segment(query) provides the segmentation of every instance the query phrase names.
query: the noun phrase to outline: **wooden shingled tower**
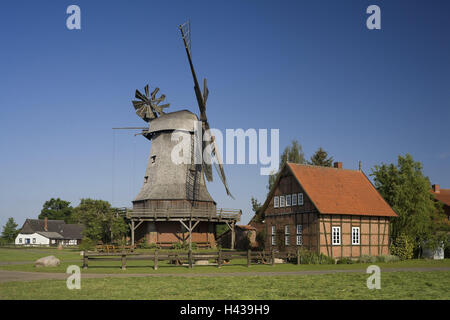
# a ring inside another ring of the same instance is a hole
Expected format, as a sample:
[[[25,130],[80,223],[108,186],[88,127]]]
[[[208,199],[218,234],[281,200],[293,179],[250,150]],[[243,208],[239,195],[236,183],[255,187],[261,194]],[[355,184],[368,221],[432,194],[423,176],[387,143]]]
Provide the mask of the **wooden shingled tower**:
[[[132,240],[133,244],[138,241],[145,241],[149,244],[156,244],[162,247],[169,247],[176,243],[189,243],[189,249],[194,241],[199,246],[215,247],[215,225],[219,223],[226,223],[233,233],[236,222],[240,220],[241,211],[230,209],[217,209],[216,204],[206,188],[205,177],[209,181],[213,181],[212,164],[216,167],[218,174],[224,185],[227,194],[232,197],[228,187],[220,155],[213,136],[206,142],[198,142],[198,137],[195,133],[202,129],[203,134],[207,134],[210,127],[206,114],[206,104],[209,92],[204,78],[202,91],[199,86],[193,65],[190,47],[190,27],[188,22],[179,27],[185,47],[194,82],[194,90],[199,109],[199,116],[187,110],[166,113],[165,110],[170,104],[162,104],[165,99],[164,93],[158,97],[159,87],[150,92],[148,84],[144,90],[144,94],[136,90],[135,96],[137,100],[132,102],[138,116],[148,123],[149,127],[143,130],[142,135],[152,142],[148,163],[145,173],[143,186],[133,202],[133,208],[127,211],[127,217],[131,220]],[[180,132],[190,139],[190,163],[178,163],[173,161],[172,153],[179,141],[172,139],[175,131]],[[206,147],[209,151],[209,159],[198,158],[198,154],[202,155]]]

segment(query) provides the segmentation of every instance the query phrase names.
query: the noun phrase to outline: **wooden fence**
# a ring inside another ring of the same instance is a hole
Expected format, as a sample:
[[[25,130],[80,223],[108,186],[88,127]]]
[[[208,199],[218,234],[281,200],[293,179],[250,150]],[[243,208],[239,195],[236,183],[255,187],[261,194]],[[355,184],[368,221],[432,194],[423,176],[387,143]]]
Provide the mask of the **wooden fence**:
[[[158,261],[167,261],[176,265],[185,265],[192,269],[196,261],[208,261],[207,266],[215,265],[219,268],[228,263],[234,259],[246,259],[248,268],[253,264],[270,264],[274,266],[276,259],[280,259],[293,260],[298,264],[302,263],[299,250],[295,252],[253,251],[224,251],[220,250],[216,252],[194,252],[190,251],[184,252],[170,252],[156,250],[152,253],[118,252],[111,253],[99,252],[83,252],[83,268],[87,270],[90,261],[121,261],[121,268],[125,271],[127,261],[142,260],[153,261],[154,270],[158,270]],[[209,260],[214,260],[214,263],[209,263]]]

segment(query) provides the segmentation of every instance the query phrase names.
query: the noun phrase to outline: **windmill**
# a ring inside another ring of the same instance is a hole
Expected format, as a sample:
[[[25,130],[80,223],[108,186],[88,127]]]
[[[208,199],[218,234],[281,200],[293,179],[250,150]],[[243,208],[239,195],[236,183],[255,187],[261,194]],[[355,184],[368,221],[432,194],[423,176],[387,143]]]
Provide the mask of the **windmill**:
[[[136,89],[135,96],[136,100],[132,101],[136,114],[148,124],[148,128],[143,129],[140,134],[152,141],[148,162],[144,178],[144,183],[133,202],[133,208],[126,213],[131,222],[132,240],[145,238],[148,243],[160,243],[169,244],[188,241],[191,248],[191,242],[206,243],[210,246],[215,246],[215,223],[226,223],[234,233],[234,224],[240,220],[241,211],[232,209],[217,209],[216,204],[206,188],[205,177],[209,181],[213,181],[212,166],[213,162],[224,185],[227,194],[232,197],[228,187],[222,163],[214,137],[205,142],[199,143],[196,139],[196,125],[199,120],[197,115],[187,110],[183,110],[172,112],[164,112],[170,104],[162,104],[167,96],[163,94],[158,97],[159,88],[155,88],[151,93],[148,84],[144,89],[144,94]],[[183,24],[180,28],[194,79],[194,88],[200,112],[200,119],[203,131],[208,135],[210,127],[206,114],[206,104],[209,94],[205,78],[201,93],[192,62],[190,47],[190,37],[185,32],[190,24]],[[183,132],[190,138],[190,163],[175,163],[172,159],[172,153],[178,142],[173,139],[173,134],[176,130]],[[203,150],[209,146],[210,154],[198,164],[194,158],[199,150],[199,144],[203,155]]]

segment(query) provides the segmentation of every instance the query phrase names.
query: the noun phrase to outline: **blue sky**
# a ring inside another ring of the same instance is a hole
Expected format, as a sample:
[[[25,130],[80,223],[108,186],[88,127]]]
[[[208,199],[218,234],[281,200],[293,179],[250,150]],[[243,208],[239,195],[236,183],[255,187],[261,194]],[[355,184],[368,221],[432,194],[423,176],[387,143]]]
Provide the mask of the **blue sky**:
[[[280,149],[297,138],[308,158],[320,145],[347,168],[356,169],[360,159],[367,174],[375,164],[395,162],[399,154],[411,153],[414,159],[423,163],[425,174],[444,188],[450,188],[450,132],[448,128],[450,117],[450,25],[448,21],[450,2],[446,1],[215,1],[20,1],[2,1],[0,11],[0,225],[11,215],[21,225],[25,218],[36,218],[44,202],[52,197],[61,197],[76,206],[81,198],[88,197],[107,200],[116,206],[130,206],[142,183],[150,145],[146,139],[125,131],[113,133],[112,127],[146,125],[135,113],[131,104],[135,89],[141,89],[147,84],[160,87],[171,104],[170,111],[186,109],[197,112],[192,80],[181,38],[177,26],[189,18],[191,22],[193,59],[199,78],[207,77],[210,91],[207,110],[211,126],[223,130],[230,128],[280,128]],[[264,202],[268,177],[259,175],[259,165],[227,165],[225,169],[235,201],[227,197],[219,179],[207,185],[219,207],[243,209],[243,224],[251,218],[250,197],[254,196]],[[66,25],[66,7],[75,3],[81,7],[81,30],[67,30]],[[381,7],[381,30],[368,30],[366,9],[371,3]]]

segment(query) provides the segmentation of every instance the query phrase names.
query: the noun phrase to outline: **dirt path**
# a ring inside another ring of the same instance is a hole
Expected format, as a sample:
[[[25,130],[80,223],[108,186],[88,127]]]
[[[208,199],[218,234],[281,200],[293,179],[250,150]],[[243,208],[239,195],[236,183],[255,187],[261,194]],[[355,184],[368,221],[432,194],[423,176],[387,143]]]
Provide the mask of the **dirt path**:
[[[86,279],[93,278],[116,278],[139,277],[166,277],[170,276],[175,277],[219,277],[242,276],[272,276],[295,275],[313,275],[324,274],[347,273],[366,273],[366,269],[349,269],[347,270],[325,270],[303,271],[279,272],[250,272],[216,273],[188,273],[172,274],[168,273],[154,274],[106,274],[82,273],[82,278]],[[19,281],[46,280],[44,279],[59,280],[66,280],[69,275],[64,273],[29,272],[0,270],[0,282]],[[411,271],[416,272],[439,271],[450,271],[450,267],[421,267],[417,268],[388,268],[382,269],[382,272],[400,272]]]

